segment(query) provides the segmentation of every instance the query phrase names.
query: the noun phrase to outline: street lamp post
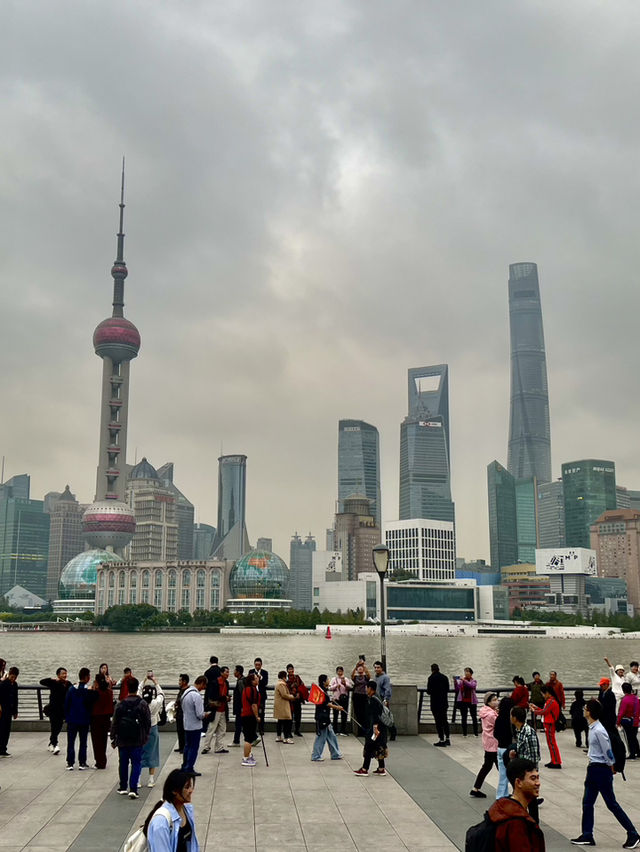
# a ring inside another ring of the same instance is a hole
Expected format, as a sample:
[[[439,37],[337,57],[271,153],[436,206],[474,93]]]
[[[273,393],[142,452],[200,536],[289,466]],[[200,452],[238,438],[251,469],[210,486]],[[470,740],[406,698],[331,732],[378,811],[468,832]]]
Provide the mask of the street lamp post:
[[[378,544],[372,551],[374,565],[380,580],[380,624],[381,654],[381,661],[385,672],[387,671],[386,654],[386,635],[385,631],[386,619],[386,609],[384,579],[389,566],[389,548],[382,544]]]

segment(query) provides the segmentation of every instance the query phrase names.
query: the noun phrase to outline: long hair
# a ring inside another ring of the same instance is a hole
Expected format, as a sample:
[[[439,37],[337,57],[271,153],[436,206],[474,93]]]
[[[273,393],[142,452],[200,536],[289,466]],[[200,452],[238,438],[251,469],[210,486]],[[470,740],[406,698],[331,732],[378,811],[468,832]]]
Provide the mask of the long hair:
[[[195,778],[194,773],[180,769],[175,769],[170,772],[165,781],[162,793],[162,800],[158,801],[146,818],[143,829],[145,836],[147,835],[148,827],[157,810],[166,802],[175,806],[175,802],[176,794],[180,793],[190,780],[195,784]]]

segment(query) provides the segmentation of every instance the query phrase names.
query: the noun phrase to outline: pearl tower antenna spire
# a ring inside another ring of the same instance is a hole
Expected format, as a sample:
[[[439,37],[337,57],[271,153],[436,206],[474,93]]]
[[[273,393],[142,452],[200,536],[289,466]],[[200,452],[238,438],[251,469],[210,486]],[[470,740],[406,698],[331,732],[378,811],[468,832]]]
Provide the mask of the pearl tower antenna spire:
[[[131,510],[125,502],[130,361],[139,355],[140,336],[136,326],[124,317],[124,283],[128,273],[124,258],[124,161],[123,157],[119,211],[119,230],[117,236],[117,256],[111,271],[113,282],[113,314],[96,327],[93,337],[94,351],[103,360],[99,452],[95,501],[86,511],[84,517],[84,530],[86,539],[93,546],[119,551],[130,541],[135,529],[135,520]]]

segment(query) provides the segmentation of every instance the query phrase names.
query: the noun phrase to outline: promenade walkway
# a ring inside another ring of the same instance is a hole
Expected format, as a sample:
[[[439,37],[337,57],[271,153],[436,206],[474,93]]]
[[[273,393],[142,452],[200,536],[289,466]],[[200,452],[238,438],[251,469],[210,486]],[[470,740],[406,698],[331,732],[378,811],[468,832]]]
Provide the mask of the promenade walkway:
[[[481,739],[454,737],[451,749],[433,749],[433,736],[404,737],[391,744],[390,776],[358,778],[351,771],[360,765],[361,745],[353,737],[339,738],[344,761],[310,762],[313,735],[307,734],[292,746],[276,744],[272,733],[266,736],[270,765],[267,769],[261,751],[255,749],[259,764],[253,769],[241,767],[241,749],[231,749],[229,755],[200,755],[197,768],[202,772],[193,797],[201,846],[207,852],[221,849],[266,852],[325,852],[329,848],[352,852],[374,846],[390,852],[441,852],[463,848],[466,827],[480,820],[495,788],[486,783],[487,801],[468,797],[475,772],[482,761]],[[10,742],[11,757],[0,760],[0,852],[52,852],[117,849],[159,798],[164,776],[179,763],[173,735],[161,733],[161,767],[158,786],[152,790],[142,786],[139,801],[117,796],[117,754],[111,753],[107,771],[66,772],[63,754],[54,757],[46,749],[48,738],[44,733],[15,733]],[[568,731],[559,738],[565,766],[559,773],[542,768],[544,805],[541,814],[548,850],[568,850],[568,838],[579,834],[580,804],[586,759]],[[596,839],[600,850],[619,850],[625,834],[601,803],[596,806]],[[640,766],[631,763],[627,782],[616,780],[618,800],[634,819],[640,785]]]

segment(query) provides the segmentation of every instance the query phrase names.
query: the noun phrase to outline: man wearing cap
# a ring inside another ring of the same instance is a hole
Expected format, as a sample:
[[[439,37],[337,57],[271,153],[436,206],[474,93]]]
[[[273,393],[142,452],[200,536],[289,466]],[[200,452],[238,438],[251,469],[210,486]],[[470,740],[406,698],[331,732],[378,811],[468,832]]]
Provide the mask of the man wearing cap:
[[[611,688],[616,700],[616,714],[624,693],[622,689],[622,685],[625,681],[625,670],[623,664],[616,664],[616,667],[612,666],[608,658],[606,656],[604,660],[610,670]]]
[[[616,722],[617,714],[615,697],[611,689],[611,683],[609,678],[604,677],[599,680],[599,692],[598,697],[603,709],[600,717],[600,721],[607,731],[616,726]]]

